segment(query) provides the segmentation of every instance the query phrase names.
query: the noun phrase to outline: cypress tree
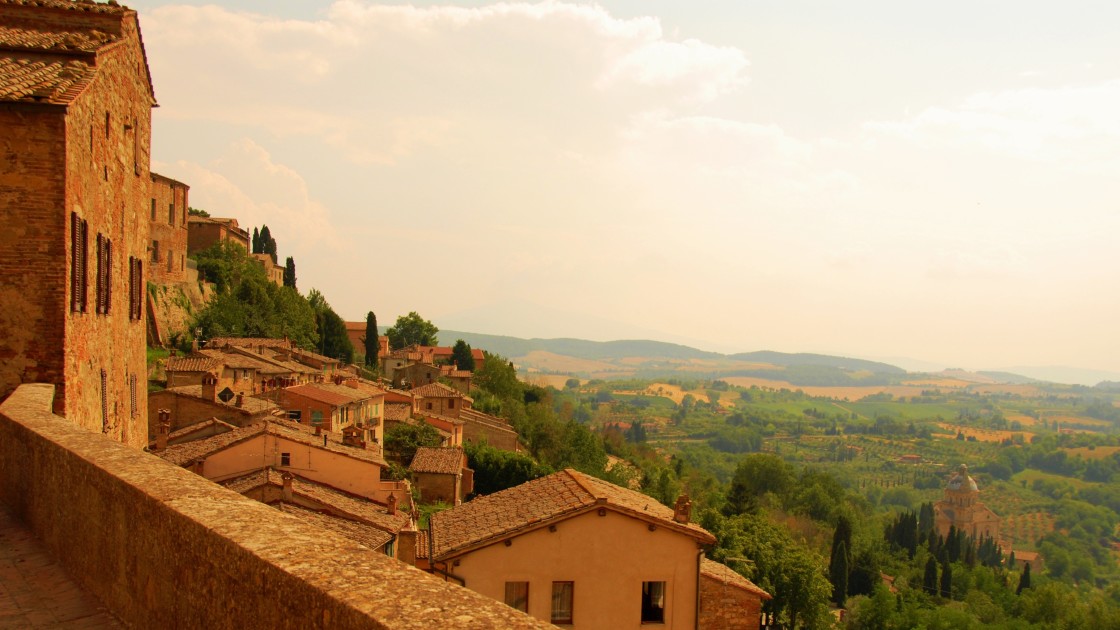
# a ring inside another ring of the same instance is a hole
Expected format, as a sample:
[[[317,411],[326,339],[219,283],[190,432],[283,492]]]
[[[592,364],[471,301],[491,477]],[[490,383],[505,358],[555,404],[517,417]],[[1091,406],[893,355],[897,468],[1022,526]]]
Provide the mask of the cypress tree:
[[[365,365],[371,367],[376,367],[380,346],[379,342],[376,316],[373,311],[368,311],[366,319],[366,325],[365,334],[363,338],[365,357]]]
[[[254,226],[252,237],[251,245],[252,249],[251,253],[260,253],[260,238],[258,229]]]
[[[925,592],[931,595],[937,595],[938,591],[938,582],[937,563],[936,559],[931,556],[927,561],[923,579],[923,588]]]
[[[942,566],[942,571],[940,583],[940,596],[947,599],[951,597],[951,586],[952,580],[951,569],[951,565],[946,564]]]
[[[843,607],[847,595],[848,587],[849,561],[847,547],[842,539],[834,550],[830,563],[829,572],[829,579],[833,586],[832,600],[840,607]]]
[[[283,278],[283,282],[284,286],[291,287],[292,289],[296,289],[296,273],[294,259],[293,257],[289,256],[286,261]]]
[[[1029,562],[1024,564],[1024,567],[1016,592],[1018,596],[1022,591],[1031,587],[1031,572],[1030,570],[1031,566]]]

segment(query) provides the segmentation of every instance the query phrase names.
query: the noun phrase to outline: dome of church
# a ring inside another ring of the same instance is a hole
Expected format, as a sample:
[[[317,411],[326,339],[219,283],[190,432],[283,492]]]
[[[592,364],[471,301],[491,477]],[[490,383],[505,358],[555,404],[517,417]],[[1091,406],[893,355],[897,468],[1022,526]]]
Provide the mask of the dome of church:
[[[958,470],[948,482],[947,489],[953,491],[959,491],[978,492],[979,490],[976,482],[968,473],[966,464],[961,464]]]

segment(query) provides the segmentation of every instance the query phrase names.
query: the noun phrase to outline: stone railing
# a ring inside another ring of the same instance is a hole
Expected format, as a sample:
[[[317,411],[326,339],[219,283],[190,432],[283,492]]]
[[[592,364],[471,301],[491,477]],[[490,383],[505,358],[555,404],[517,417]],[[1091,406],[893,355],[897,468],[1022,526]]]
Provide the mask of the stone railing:
[[[389,629],[472,628],[533,628],[550,627],[496,601],[444,581],[244,497],[155,457],[82,429],[50,411],[55,389],[49,384],[22,385],[0,407],[0,500],[25,522],[74,579],[128,625],[138,627],[215,628],[385,628]]]

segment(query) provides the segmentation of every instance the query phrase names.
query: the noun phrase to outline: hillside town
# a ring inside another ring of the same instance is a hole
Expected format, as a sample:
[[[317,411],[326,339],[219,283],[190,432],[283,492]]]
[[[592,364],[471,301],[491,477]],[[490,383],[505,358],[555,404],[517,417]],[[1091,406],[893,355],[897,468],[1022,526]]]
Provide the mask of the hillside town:
[[[189,512],[207,528],[194,545],[231,528],[285,533],[293,545],[315,540],[317,580],[352,582],[352,586],[311,597],[322,614],[315,627],[413,627],[417,620],[441,627],[536,627],[532,619],[568,627],[758,628],[768,594],[739,573],[704,556],[716,538],[695,522],[685,494],[671,508],[642,493],[568,468],[492,494],[477,495],[463,447],[473,443],[521,454],[526,449],[506,419],[472,408],[472,372],[451,362],[451,347],[415,345],[394,349],[380,336],[372,371],[299,346],[287,338],[196,337],[189,352],[174,351],[157,366],[160,382],[150,392],[147,348],[168,345],[169,334],[156,316],[158,287],[201,283],[191,255],[221,243],[250,250],[250,235],[235,219],[190,214],[189,184],[150,171],[151,111],[158,104],[137,13],[110,0],[0,0],[0,123],[4,161],[3,217],[10,239],[0,259],[4,280],[0,341],[0,393],[3,397],[3,501],[117,619],[138,627],[308,627],[297,620],[238,622],[234,607],[251,612],[284,593],[244,574],[269,557],[241,533],[228,535],[243,558],[224,567],[184,566],[172,547],[159,547],[154,523],[135,515],[121,532],[112,520],[141,508],[128,503],[163,504],[162,528],[173,528]],[[76,458],[96,467],[101,482],[93,483],[35,466],[37,448],[88,449]],[[434,428],[440,443],[416,447],[407,460],[386,448],[386,435],[399,425]],[[268,253],[253,255],[271,282],[283,285],[285,269]],[[176,603],[171,605],[157,575],[197,574],[174,585]],[[84,433],[36,447],[59,422]],[[77,520],[87,523],[76,549],[60,529]],[[393,559],[364,574],[360,567],[371,553]],[[361,323],[348,323],[354,342],[365,341]],[[279,565],[278,580],[308,579]],[[374,595],[396,611],[365,606]],[[29,410],[24,400],[39,395],[45,407]],[[375,590],[362,591],[371,578],[383,581]],[[421,518],[423,506],[446,507]]]

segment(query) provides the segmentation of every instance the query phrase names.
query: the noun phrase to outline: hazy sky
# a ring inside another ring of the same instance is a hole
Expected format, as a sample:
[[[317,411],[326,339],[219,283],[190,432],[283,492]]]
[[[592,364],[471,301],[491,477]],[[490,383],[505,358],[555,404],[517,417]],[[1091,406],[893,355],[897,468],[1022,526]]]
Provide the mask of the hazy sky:
[[[154,112],[153,169],[191,185],[191,204],[250,227],[267,222],[283,256],[295,256],[300,290],[320,289],[344,319],[359,320],[372,308],[383,325],[414,309],[442,328],[528,337],[652,338],[721,351],[780,350],[914,358],[969,368],[1062,364],[1120,372],[1120,50],[1120,3],[823,1],[439,3],[242,1],[214,4],[136,0],[160,108]]]

